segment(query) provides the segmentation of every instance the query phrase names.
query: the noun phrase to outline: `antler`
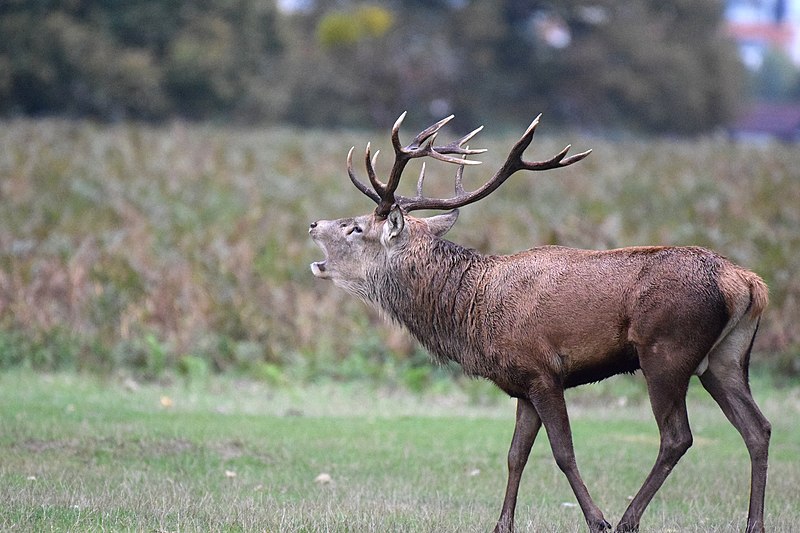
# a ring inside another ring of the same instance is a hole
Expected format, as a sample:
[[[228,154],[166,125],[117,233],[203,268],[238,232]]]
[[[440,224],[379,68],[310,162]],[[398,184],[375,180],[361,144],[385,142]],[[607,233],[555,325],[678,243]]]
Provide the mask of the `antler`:
[[[352,166],[352,155],[354,147],[350,151],[348,155],[347,166],[350,179],[359,190],[378,204],[374,214],[381,217],[385,217],[397,201],[395,195],[403,170],[411,159],[429,156],[439,160],[461,166],[469,164],[480,164],[479,161],[468,160],[463,157],[483,153],[486,149],[469,149],[462,146],[483,128],[477,129],[458,140],[444,146],[434,146],[433,144],[440,129],[455,117],[453,114],[441,120],[422,131],[404,148],[401,144],[399,138],[399,129],[407,113],[403,112],[392,127],[391,139],[395,154],[395,161],[390,172],[388,183],[384,184],[377,178],[374,169],[379,151],[372,158],[368,142],[365,154],[365,163],[369,180],[374,191],[370,191],[355,175]],[[456,154],[462,157],[453,157],[449,154]]]
[[[374,168],[378,153],[371,157],[369,143],[366,148],[365,162],[369,179],[374,190],[371,190],[356,177],[352,167],[352,155],[354,147],[349,152],[347,162],[348,173],[353,184],[362,192],[378,204],[374,214],[385,218],[395,203],[406,212],[423,209],[449,210],[464,206],[486,197],[499,187],[506,179],[519,170],[539,171],[568,166],[590,155],[591,149],[566,158],[571,145],[566,146],[562,151],[546,161],[528,162],[522,158],[523,153],[531,143],[541,115],[537,116],[511,150],[504,164],[483,186],[471,192],[464,191],[462,182],[464,166],[477,164],[481,162],[466,159],[466,155],[482,154],[486,149],[470,149],[462,146],[483,129],[482,125],[460,139],[444,146],[432,146],[435,138],[441,128],[452,119],[453,115],[439,121],[419,133],[409,145],[402,147],[399,140],[399,129],[405,116],[405,111],[394,124],[391,137],[395,153],[395,160],[386,185],[376,177]],[[422,190],[425,174],[424,162],[417,184],[417,194],[413,198],[395,194],[402,173],[409,159],[429,156],[442,161],[459,165],[455,178],[455,197],[443,199],[423,197]],[[448,154],[456,154],[462,157],[453,157]]]

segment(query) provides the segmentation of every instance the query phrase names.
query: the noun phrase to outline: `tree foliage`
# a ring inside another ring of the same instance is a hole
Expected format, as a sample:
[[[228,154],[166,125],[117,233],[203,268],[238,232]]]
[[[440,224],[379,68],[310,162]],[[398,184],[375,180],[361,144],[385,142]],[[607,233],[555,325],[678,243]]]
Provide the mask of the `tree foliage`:
[[[8,69],[0,79],[0,90],[6,93],[0,102],[0,112],[36,115],[56,113],[95,117],[108,120],[120,118],[157,119],[176,115],[197,119],[231,116],[277,117],[263,95],[269,93],[269,82],[276,76],[271,67],[282,46],[276,32],[277,12],[272,3],[252,0],[204,0],[193,2],[174,2],[167,0],[143,0],[136,2],[110,2],[99,0],[78,0],[70,2],[16,0],[0,4],[0,64]]]
[[[10,0],[0,4],[0,114],[65,114],[110,120],[128,118],[157,120],[172,117],[249,121],[282,120],[308,125],[369,125],[390,123],[403,109],[412,109],[421,120],[455,111],[470,121],[504,121],[546,110],[549,120],[596,128],[629,128],[658,132],[695,133],[722,124],[730,117],[742,92],[742,74],[734,48],[721,31],[722,7],[718,0],[613,0],[546,2],[526,0],[396,0],[388,2],[321,0],[304,3],[309,9],[281,12],[272,0],[227,0],[110,2],[101,0]]]

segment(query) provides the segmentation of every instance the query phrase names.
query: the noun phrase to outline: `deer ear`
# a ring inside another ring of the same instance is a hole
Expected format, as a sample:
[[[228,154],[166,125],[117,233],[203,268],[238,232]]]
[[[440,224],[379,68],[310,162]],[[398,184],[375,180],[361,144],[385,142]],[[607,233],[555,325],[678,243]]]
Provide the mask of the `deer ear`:
[[[405,224],[404,216],[401,210],[398,206],[394,206],[391,210],[388,215],[382,231],[381,241],[384,245],[388,246],[389,243],[403,231]]]
[[[457,220],[459,213],[458,209],[455,209],[447,213],[423,219],[427,224],[430,231],[435,235],[441,237],[450,230]]]

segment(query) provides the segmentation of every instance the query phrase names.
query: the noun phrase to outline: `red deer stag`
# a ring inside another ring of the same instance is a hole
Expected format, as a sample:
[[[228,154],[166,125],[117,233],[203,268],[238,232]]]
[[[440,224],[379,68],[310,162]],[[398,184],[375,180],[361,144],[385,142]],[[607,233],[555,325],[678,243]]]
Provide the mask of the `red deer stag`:
[[[747,532],[762,532],[770,425],[753,400],[748,383],[749,356],[761,315],[767,303],[767,287],[757,275],[708,250],[696,247],[631,247],[602,252],[556,246],[542,246],[508,256],[484,255],[441,238],[457,220],[458,208],[487,197],[517,170],[547,170],[566,166],[585,158],[590,151],[567,157],[569,146],[547,161],[529,162],[521,157],[533,139],[538,117],[513,147],[504,164],[483,186],[469,193],[462,185],[463,166],[477,163],[466,156],[485,152],[464,146],[481,128],[450,144],[434,146],[434,138],[451,116],[422,131],[404,148],[398,139],[403,113],[390,133],[396,156],[386,184],[377,178],[368,144],[364,158],[371,189],[354,175],[351,149],[346,163],[351,182],[378,205],[373,214],[311,223],[309,233],[325,254],[325,259],[310,266],[315,277],[330,280],[404,326],[438,359],[457,361],[467,374],[488,379],[517,400],[516,424],[508,455],[508,480],[502,509],[495,531],[511,532],[521,475],[540,425],[544,425],[557,465],[567,477],[591,532],[604,531],[611,527],[590,496],[576,465],[564,393],[567,388],[642,369],[660,436],[660,447],[655,464],[616,527],[616,531],[636,531],[645,508],[692,442],[685,398],[691,375],[695,374],[742,436],[751,458],[751,484]],[[445,199],[423,197],[424,164],[414,197],[395,193],[408,161],[426,156],[457,165],[454,197]],[[424,209],[452,211],[427,218],[412,217],[409,212]]]

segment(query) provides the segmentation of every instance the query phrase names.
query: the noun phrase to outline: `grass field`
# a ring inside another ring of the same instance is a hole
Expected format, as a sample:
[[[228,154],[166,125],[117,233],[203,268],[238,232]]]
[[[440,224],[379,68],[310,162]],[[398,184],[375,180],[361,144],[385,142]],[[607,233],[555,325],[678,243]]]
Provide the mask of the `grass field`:
[[[505,481],[505,456],[513,428],[513,401],[494,396],[479,404],[456,391],[443,395],[394,392],[358,383],[275,388],[222,376],[202,383],[144,384],[68,374],[41,375],[21,370],[0,373],[0,531],[489,531],[498,515]],[[742,531],[746,520],[749,462],[740,438],[696,382],[690,392],[690,414],[696,442],[650,505],[642,524],[643,531]],[[610,521],[617,521],[651,465],[657,450],[657,433],[637,378],[622,378],[569,395],[578,460],[587,485]],[[760,379],[755,381],[755,394],[773,424],[766,524],[769,531],[795,531],[800,519],[800,389],[776,389]],[[523,480],[517,525],[521,531],[583,531],[582,515],[542,436],[537,442]],[[331,476],[327,484],[315,480],[322,472]]]

